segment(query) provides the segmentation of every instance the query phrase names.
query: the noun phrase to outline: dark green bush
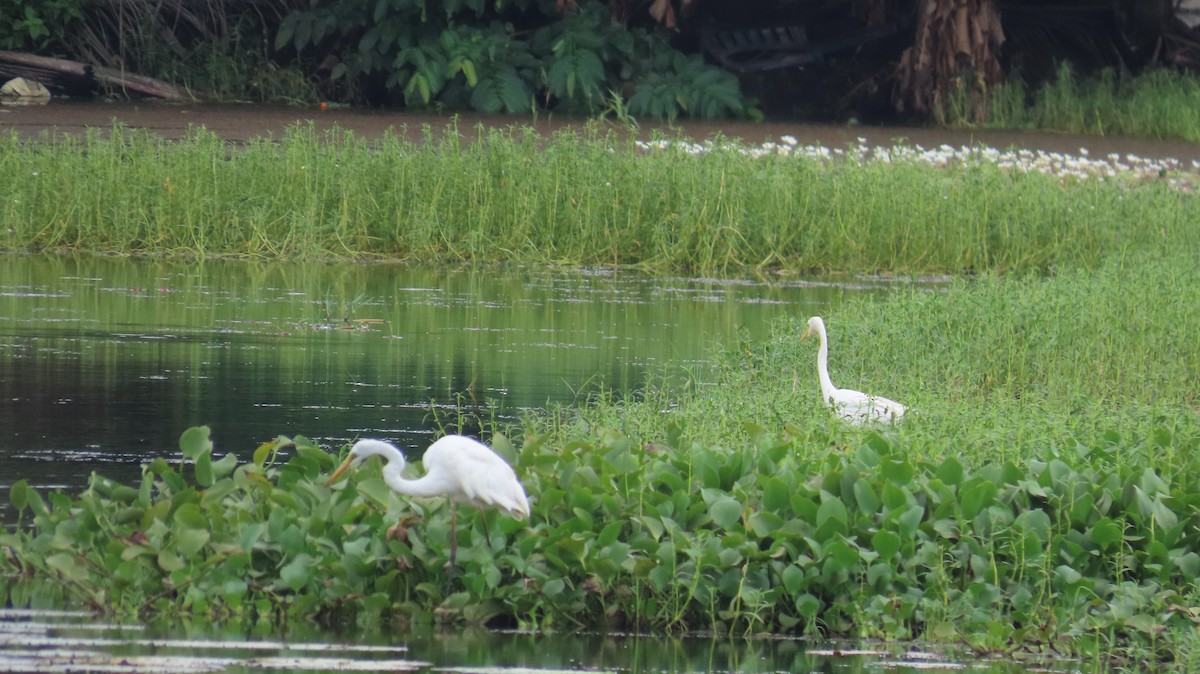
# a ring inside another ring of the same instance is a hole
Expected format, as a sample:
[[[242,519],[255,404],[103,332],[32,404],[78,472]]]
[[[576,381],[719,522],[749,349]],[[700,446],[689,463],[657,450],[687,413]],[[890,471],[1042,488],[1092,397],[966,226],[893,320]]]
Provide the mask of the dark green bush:
[[[542,109],[589,115],[608,111],[659,118],[743,116],[751,113],[735,77],[696,58],[687,58],[668,44],[666,35],[649,27],[628,26],[613,21],[605,2],[584,1],[561,13],[554,1],[498,0],[494,2],[397,0],[378,2],[371,0],[324,1],[307,10],[286,16],[276,37],[276,48],[334,58],[330,77],[352,93],[382,88],[386,102],[401,101],[410,106],[444,106],[490,112],[522,113]]]

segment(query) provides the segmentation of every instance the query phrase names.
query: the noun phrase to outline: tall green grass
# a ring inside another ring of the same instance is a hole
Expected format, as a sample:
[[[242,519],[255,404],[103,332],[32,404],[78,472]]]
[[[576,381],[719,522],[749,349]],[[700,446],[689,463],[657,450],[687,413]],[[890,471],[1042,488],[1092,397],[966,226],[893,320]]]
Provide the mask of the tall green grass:
[[[119,127],[53,143],[0,139],[0,223],[0,249],[203,256],[396,259],[429,264],[502,262],[631,266],[667,271],[714,273],[761,269],[923,272],[1046,271],[1061,267],[1094,266],[1116,249],[1164,251],[1198,247],[1190,198],[1159,184],[1116,184],[1004,170],[981,161],[937,171],[915,162],[866,163],[777,156],[754,158],[731,146],[696,156],[681,148],[647,151],[599,130],[544,138],[528,130],[448,129],[415,142],[393,135],[374,142],[339,132],[323,134],[297,126],[276,142],[264,138],[236,148],[201,128],[179,143]]]
[[[1195,74],[1167,69],[1157,69],[1138,75],[1118,75],[1110,69],[1089,77],[1080,77],[1065,62],[1059,69],[1055,78],[1031,92],[1019,75],[988,93],[986,126],[992,128],[1053,130],[1087,134],[1160,138],[1177,138],[1200,143],[1200,119],[1194,112],[1200,108],[1200,81]],[[963,91],[949,97],[943,116],[951,126],[971,126],[974,122],[971,103]]]
[[[830,376],[836,385],[894,398],[917,409],[913,416],[894,430],[916,454],[935,460],[954,455],[971,464],[1035,458],[1054,448],[1111,443],[1120,438],[1148,438],[1159,432],[1200,435],[1200,311],[1200,273],[1189,256],[1162,258],[1138,256],[1110,260],[1097,270],[1071,270],[1049,278],[987,276],[971,281],[957,281],[944,291],[917,286],[876,301],[850,301],[825,318],[830,332]],[[577,429],[611,428],[637,436],[664,437],[674,432],[736,446],[759,429],[785,429],[815,456],[859,436],[858,432],[844,427],[821,406],[816,370],[816,344],[798,341],[807,316],[795,316],[764,340],[758,337],[728,348],[719,358],[719,374],[667,373],[647,387],[639,400],[602,401],[590,408],[565,412]]]

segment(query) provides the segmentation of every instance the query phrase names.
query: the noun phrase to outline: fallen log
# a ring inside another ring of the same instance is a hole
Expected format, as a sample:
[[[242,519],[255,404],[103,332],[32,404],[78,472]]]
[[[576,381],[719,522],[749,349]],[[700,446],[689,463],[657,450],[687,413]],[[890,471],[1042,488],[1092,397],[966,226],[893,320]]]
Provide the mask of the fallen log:
[[[102,66],[93,66],[93,72],[96,80],[113,90],[119,91],[127,95],[131,92],[143,95],[175,101],[191,100],[189,96],[181,89],[166,82],[152,78]]]
[[[0,50],[0,82],[17,76],[40,82],[55,93],[72,95],[93,94],[99,85],[126,95],[138,95],[171,100],[190,100],[189,96],[180,88],[160,80],[116,69],[68,60],[10,51]]]
[[[94,90],[95,84],[91,66],[82,63],[18,52],[0,50],[0,82],[13,78],[20,77],[39,82],[52,91],[58,93],[70,93]]]

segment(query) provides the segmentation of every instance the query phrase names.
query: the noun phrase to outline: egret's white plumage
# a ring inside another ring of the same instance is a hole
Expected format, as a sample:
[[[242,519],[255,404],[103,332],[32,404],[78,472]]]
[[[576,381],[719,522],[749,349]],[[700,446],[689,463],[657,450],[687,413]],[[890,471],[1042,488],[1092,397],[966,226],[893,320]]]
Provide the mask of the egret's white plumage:
[[[448,435],[433,443],[426,451],[422,459],[426,474],[416,479],[406,479],[402,473],[406,463],[403,453],[389,442],[367,439],[356,441],[345,459],[328,480],[327,484],[332,484],[345,472],[373,456],[381,456],[388,462],[382,473],[386,484],[400,494],[418,497],[446,496],[452,503],[452,523],[450,565],[454,563],[456,547],[454,504],[460,503],[479,509],[496,508],[519,520],[528,518],[530,511],[527,495],[509,464],[489,447],[469,437],[458,435]]]
[[[900,420],[906,412],[906,407],[898,402],[882,397],[870,395],[856,390],[836,388],[831,381],[828,371],[828,340],[823,319],[818,316],[812,316],[807,323],[807,327],[800,340],[805,341],[814,331],[819,339],[819,348],[817,357],[819,381],[823,400],[839,417],[854,425],[878,423],[893,423]]]

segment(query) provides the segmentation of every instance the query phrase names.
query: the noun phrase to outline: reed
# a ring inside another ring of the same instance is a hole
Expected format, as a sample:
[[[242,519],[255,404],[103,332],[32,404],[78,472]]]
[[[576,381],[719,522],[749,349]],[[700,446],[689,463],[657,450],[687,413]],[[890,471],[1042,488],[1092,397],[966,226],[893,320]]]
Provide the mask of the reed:
[[[1200,341],[1200,319],[1191,308],[1200,302],[1200,276],[1187,255],[1167,259],[1138,257],[1110,261],[1097,270],[1065,272],[1051,278],[990,276],[954,283],[945,291],[915,285],[879,300],[850,301],[826,318],[831,340],[830,369],[834,384],[894,398],[919,411],[894,431],[922,457],[937,461],[954,455],[971,464],[1035,459],[1052,448],[1105,445],[1121,438],[1152,437],[1157,433],[1200,435]],[[769,338],[732,345],[717,358],[716,375],[700,371],[664,372],[644,387],[638,399],[619,400],[602,396],[586,409],[558,410],[551,425],[575,433],[601,427],[638,437],[664,437],[685,428],[688,437],[735,446],[753,436],[756,429],[783,429],[807,454],[820,455],[833,446],[854,442],[859,434],[831,418],[819,400],[815,344],[798,342],[807,316],[797,316],[780,324]],[[1156,458],[1167,466],[1173,458],[1165,455]]]
[[[884,270],[904,273],[1018,271],[1095,266],[1115,251],[1164,251],[1198,247],[1188,199],[1163,181],[1076,179],[1003,168],[980,159],[937,170],[913,161],[824,160],[794,156],[756,156],[733,144],[720,144],[700,155],[676,145],[650,152],[600,129],[545,138],[525,129],[475,129],[462,134],[452,126],[419,142],[392,135],[374,142],[338,131],[320,135],[310,127],[295,127],[280,140],[261,139],[236,148],[201,128],[177,143],[119,127],[53,143],[0,139],[0,179],[7,187],[0,205],[0,248],[7,250],[272,258],[389,258],[430,264],[503,262],[627,266],[671,272],[712,273],[766,269],[801,271]]]
[[[1135,76],[1119,76],[1110,69],[1089,77],[1080,77],[1064,62],[1054,79],[1031,93],[1018,75],[989,94],[988,128],[1032,128],[1085,134],[1137,136],[1156,138],[1178,138],[1194,142],[1200,141],[1200,122],[1192,112],[1200,105],[1200,82],[1194,74],[1167,69],[1157,69]],[[974,122],[963,112],[962,95],[953,96],[945,115],[952,125],[969,126]]]

